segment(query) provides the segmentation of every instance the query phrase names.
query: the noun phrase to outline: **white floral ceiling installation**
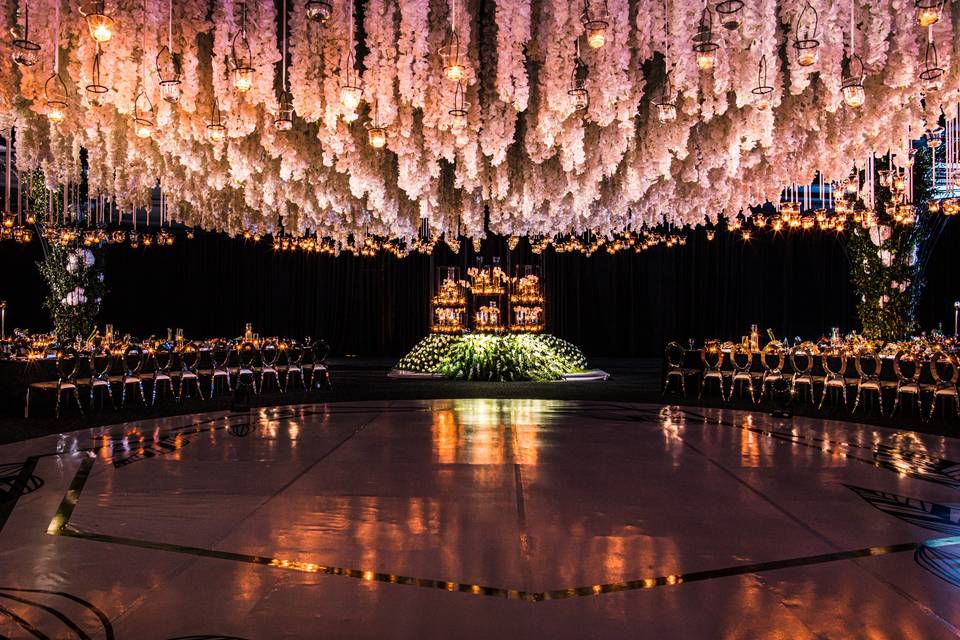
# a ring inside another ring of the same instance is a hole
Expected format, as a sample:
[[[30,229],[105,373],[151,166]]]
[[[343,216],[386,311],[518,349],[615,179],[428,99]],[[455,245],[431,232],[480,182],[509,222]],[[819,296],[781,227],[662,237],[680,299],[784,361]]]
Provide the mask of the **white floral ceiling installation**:
[[[341,238],[352,232],[413,239],[427,220],[432,231],[478,238],[487,229],[507,235],[545,235],[590,229],[603,233],[662,222],[695,223],[779,198],[785,185],[809,182],[818,171],[828,179],[842,179],[870,154],[895,153],[958,102],[960,38],[953,37],[960,4],[905,0],[838,1],[814,0],[734,0],[705,6],[694,0],[509,0],[357,0],[241,2],[234,0],[115,0],[81,6],[64,0],[20,0],[5,5],[4,53],[0,60],[0,127],[15,126],[19,166],[42,168],[50,184],[79,181],[81,148],[88,151],[90,192],[110,196],[123,208],[146,206],[158,181],[173,218],[198,227],[236,232],[285,230]],[[284,5],[287,10],[287,79],[294,112],[291,130],[276,128],[281,91]],[[842,91],[852,52],[862,61],[863,106],[848,107]],[[814,64],[800,65],[796,40],[816,40]],[[66,91],[62,122],[54,122],[60,81],[48,82],[56,65]],[[177,102],[165,101],[159,82],[179,78]],[[241,92],[237,67],[253,69],[249,91]],[[716,44],[712,59],[698,59],[694,44]],[[676,105],[676,117],[660,123],[657,105]],[[352,87],[362,88],[361,105],[350,109]],[[931,67],[945,70],[937,79],[920,79]],[[585,109],[577,109],[580,88],[590,96]],[[24,39],[40,45],[39,51],[23,49]],[[99,45],[99,79],[93,71]],[[763,58],[767,80],[757,76]],[[931,38],[938,57],[931,64]]]

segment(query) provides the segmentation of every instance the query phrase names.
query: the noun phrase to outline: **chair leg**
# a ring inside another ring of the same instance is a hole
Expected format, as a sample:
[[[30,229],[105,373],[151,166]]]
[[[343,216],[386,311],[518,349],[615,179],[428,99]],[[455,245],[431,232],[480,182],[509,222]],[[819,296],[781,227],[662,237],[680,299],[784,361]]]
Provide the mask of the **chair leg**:
[[[30,396],[30,388],[28,384],[25,398],[24,417],[25,419],[29,418]]]
[[[84,414],[82,406],[78,387],[74,386],[73,391],[73,395],[78,407],[79,413],[83,416]]]
[[[60,414],[60,410],[62,391],[58,386],[57,391],[57,397],[55,407],[55,418],[59,420]]]

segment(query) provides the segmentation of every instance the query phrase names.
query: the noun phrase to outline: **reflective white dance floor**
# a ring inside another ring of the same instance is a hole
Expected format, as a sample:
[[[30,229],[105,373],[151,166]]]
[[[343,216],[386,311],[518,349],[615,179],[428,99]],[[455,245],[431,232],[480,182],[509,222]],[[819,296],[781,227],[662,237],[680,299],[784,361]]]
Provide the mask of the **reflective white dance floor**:
[[[245,413],[184,416],[42,438],[0,447],[0,638],[185,638],[784,638],[912,638],[928,640],[960,637],[960,467],[960,440],[807,419],[777,420],[765,415],[647,405],[525,400],[460,400],[333,404],[274,408]]]

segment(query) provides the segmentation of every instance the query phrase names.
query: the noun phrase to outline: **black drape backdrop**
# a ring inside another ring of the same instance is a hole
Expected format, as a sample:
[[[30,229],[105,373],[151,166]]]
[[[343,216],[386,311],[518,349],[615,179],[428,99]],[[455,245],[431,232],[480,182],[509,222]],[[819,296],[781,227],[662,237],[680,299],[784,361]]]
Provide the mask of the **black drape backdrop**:
[[[631,251],[610,255],[602,249],[590,258],[575,253],[531,256],[522,242],[513,261],[542,260],[547,290],[549,324],[553,332],[582,346],[588,355],[659,355],[666,340],[710,336],[738,339],[754,322],[783,336],[817,337],[832,326],[856,329],[856,314],[842,242],[831,235],[814,232],[775,236],[767,231],[745,243],[737,234],[718,233],[712,242],[699,229],[684,246],[654,247],[638,254]],[[401,260],[389,255],[366,258],[345,254],[336,258],[296,252],[275,253],[268,242],[253,243],[216,234],[199,234],[191,241],[179,236],[175,246],[132,249],[124,245],[105,248],[107,294],[100,319],[124,333],[164,335],[166,328],[183,327],[188,337],[237,336],[248,321],[262,334],[325,336],[339,354],[399,356],[426,333],[433,267],[443,264],[470,264],[474,256],[457,257],[444,247],[432,257],[415,254]],[[0,298],[8,300],[7,326],[47,330],[50,321],[41,305],[45,288],[33,263],[40,257],[40,246],[6,243],[0,253]],[[955,276],[960,238],[960,225],[950,223],[937,245],[928,267],[928,283],[918,312],[922,326],[952,328],[952,301],[960,298],[960,284]],[[484,243],[483,253],[488,256],[504,249],[501,241]]]

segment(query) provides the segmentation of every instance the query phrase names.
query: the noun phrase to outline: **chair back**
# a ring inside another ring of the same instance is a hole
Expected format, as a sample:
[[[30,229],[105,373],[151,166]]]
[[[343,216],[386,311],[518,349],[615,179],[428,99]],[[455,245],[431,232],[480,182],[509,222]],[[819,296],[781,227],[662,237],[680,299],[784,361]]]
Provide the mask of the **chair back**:
[[[935,349],[931,355],[929,363],[930,373],[938,387],[951,385],[956,386],[960,375],[960,368],[956,357],[939,349]]]
[[[841,378],[846,374],[848,362],[848,355],[846,350],[841,347],[828,347],[822,350],[821,357],[821,364],[826,375],[831,378]]]
[[[80,358],[78,352],[72,347],[67,347],[58,350],[56,353],[56,366],[58,378],[61,380],[72,381],[76,379],[80,364]]]
[[[666,345],[665,352],[665,359],[668,369],[673,370],[678,370],[682,368],[684,352],[685,352],[684,348],[676,342],[672,341]]]
[[[127,376],[134,376],[138,374],[144,364],[145,358],[143,349],[140,345],[134,344],[130,344],[123,351],[121,358],[124,371]]]
[[[704,347],[701,351],[701,359],[707,371],[720,371],[724,362],[725,354],[716,341],[710,341],[705,343]]]
[[[155,369],[155,373],[166,374],[169,372],[173,363],[174,352],[172,346],[166,342],[158,346],[153,352],[153,361]]]
[[[881,372],[882,364],[881,360],[877,352],[871,348],[867,347],[858,351],[854,358],[854,364],[861,381],[875,381],[879,380]]]
[[[210,347],[210,357],[213,370],[223,369],[226,367],[229,359],[231,350],[227,342],[223,340],[214,340]]]
[[[295,368],[300,367],[304,357],[304,347],[295,341],[292,341],[281,346],[283,347],[286,354],[287,365]]]
[[[179,350],[181,367],[182,371],[194,373],[196,374],[200,359],[200,350],[196,343],[192,342],[187,342],[182,345]]]
[[[330,345],[324,340],[320,339],[313,342],[311,348],[313,355],[313,364],[325,364],[331,350]]]
[[[749,347],[741,343],[734,346],[730,354],[730,360],[735,373],[740,373],[749,371],[753,362],[753,354]]]
[[[237,348],[239,363],[240,367],[244,369],[250,369],[255,362],[258,351],[257,347],[251,341],[243,341]]]
[[[766,373],[781,373],[785,363],[786,350],[780,342],[771,341],[766,344],[761,353],[761,363]]]
[[[266,368],[273,368],[277,363],[280,354],[280,350],[277,343],[272,340],[265,340],[261,343],[260,352],[260,361],[262,366]]]
[[[102,343],[93,347],[89,355],[89,365],[92,378],[98,380],[105,380],[109,377],[114,361],[114,357],[109,347]]]
[[[814,352],[816,348],[814,344],[810,342],[804,342],[793,347],[790,351],[790,359],[792,368],[795,374],[800,375],[810,375],[814,366]]]
[[[901,350],[896,355],[894,361],[894,371],[898,378],[901,384],[916,383],[919,379],[922,368],[913,352],[905,350]]]

